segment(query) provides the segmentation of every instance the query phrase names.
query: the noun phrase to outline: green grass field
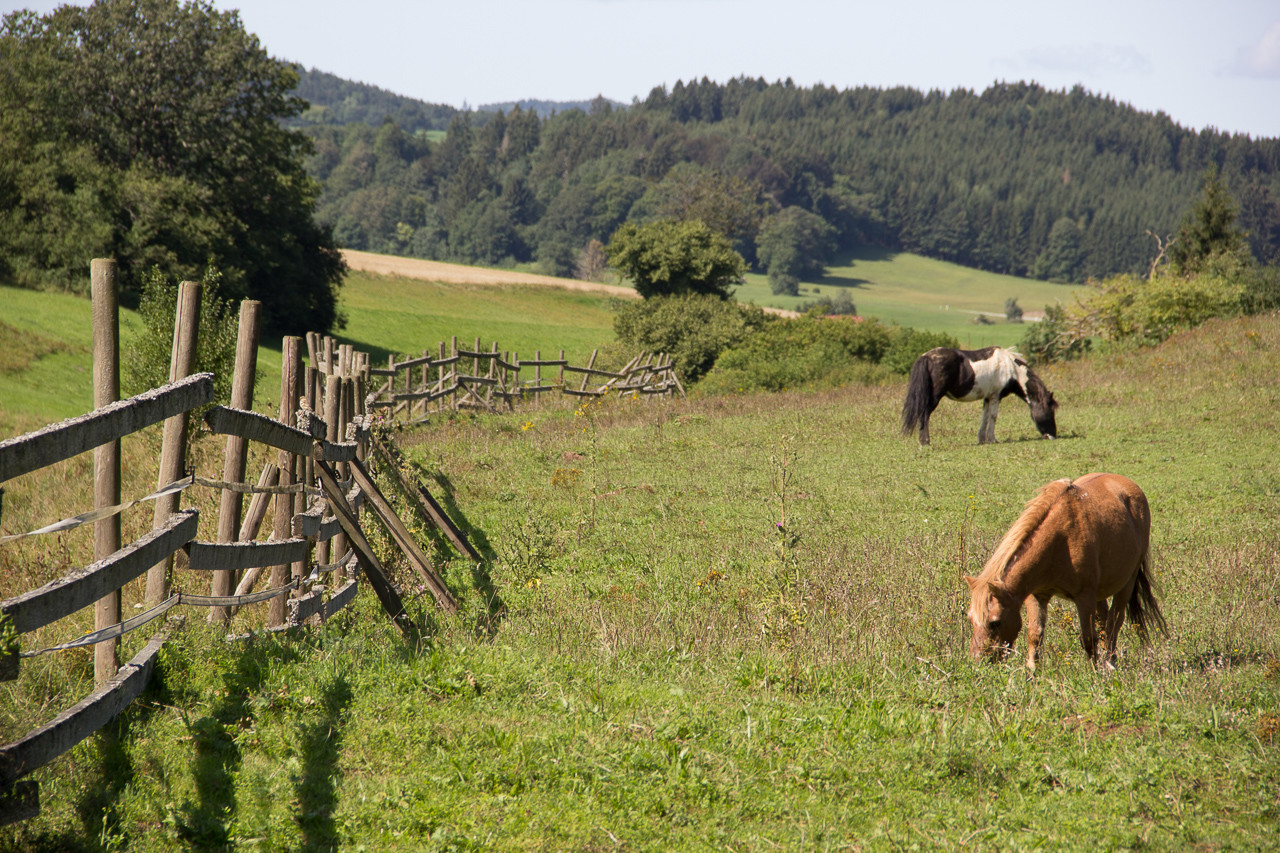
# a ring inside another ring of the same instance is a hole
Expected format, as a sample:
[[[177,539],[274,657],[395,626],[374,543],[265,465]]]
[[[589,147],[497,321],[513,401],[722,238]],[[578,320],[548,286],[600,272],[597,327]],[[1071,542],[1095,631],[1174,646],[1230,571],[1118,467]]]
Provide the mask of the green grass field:
[[[1005,322],[1004,313],[1005,299],[1015,298],[1026,313],[1041,312],[1046,305],[1070,302],[1081,288],[984,272],[914,255],[870,249],[838,258],[820,281],[802,283],[799,297],[773,295],[765,275],[749,274],[744,285],[736,289],[737,300],[792,310],[821,296],[832,297],[846,289],[860,314],[907,326],[950,333],[967,349],[991,345],[1014,346],[1023,338],[1025,325]],[[990,324],[974,322],[979,315],[988,318]]]
[[[384,366],[389,353],[420,355],[425,348],[434,354],[438,343],[457,335],[460,347],[471,349],[477,336],[486,350],[496,341],[502,350],[518,352],[523,358],[532,358],[539,349],[545,358],[554,358],[561,348],[573,363],[585,363],[592,349],[613,340],[611,298],[597,294],[543,287],[499,286],[468,286],[417,281],[355,272],[350,275],[342,292],[342,309],[349,317],[347,326],[336,337],[372,354],[377,365]]]
[[[463,610],[444,617],[381,536],[374,536],[426,633],[421,647],[408,647],[369,594],[323,628],[229,643],[194,611],[163,655],[154,689],[104,732],[39,773],[42,816],[0,831],[0,848],[19,850],[522,850],[1271,849],[1280,826],[1280,482],[1280,393],[1272,377],[1280,348],[1280,316],[1220,320],[1147,351],[1102,355],[1041,371],[1060,402],[1058,441],[1039,441],[1024,406],[1012,399],[1002,406],[997,445],[974,445],[980,407],[944,402],[931,422],[932,448],[897,436],[900,385],[650,403],[622,398],[523,410],[510,417],[450,417],[396,436],[417,471],[486,558],[477,566],[459,559],[418,523]],[[1019,662],[977,665],[968,658],[963,574],[976,572],[1028,498],[1048,479],[1112,470],[1138,481],[1152,502],[1155,580],[1171,633],[1144,648],[1126,628],[1117,671],[1096,673],[1082,658],[1071,608],[1054,603],[1038,678],[1029,682]],[[21,680],[0,686],[0,720],[7,737],[53,715],[93,681],[89,656],[64,652],[24,661]],[[80,563],[76,543],[58,536],[45,550],[0,548],[3,577],[43,580]],[[425,317],[448,311],[414,308],[390,280],[353,287],[388,293],[351,307],[351,339],[373,338],[379,326],[362,318],[390,298]],[[6,489],[4,531],[44,522],[25,477]],[[575,309],[528,302],[510,313],[573,319]],[[413,321],[377,337],[396,349],[417,335]],[[196,458],[217,465],[217,440],[204,439]],[[261,618],[247,611],[231,627],[240,634]]]

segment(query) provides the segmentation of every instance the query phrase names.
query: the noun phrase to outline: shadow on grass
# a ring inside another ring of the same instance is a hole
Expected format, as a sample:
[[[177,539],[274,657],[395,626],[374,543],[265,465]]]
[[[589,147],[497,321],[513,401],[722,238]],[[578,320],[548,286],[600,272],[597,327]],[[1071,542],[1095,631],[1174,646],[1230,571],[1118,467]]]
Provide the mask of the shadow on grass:
[[[440,506],[481,556],[482,560],[471,565],[472,583],[474,589],[484,598],[486,618],[477,626],[477,633],[482,636],[492,637],[506,611],[505,605],[493,584],[489,569],[496,559],[496,552],[484,531],[473,525],[457,502],[455,489],[447,476],[439,472],[428,475],[412,462],[415,475],[420,479],[428,477],[440,487],[434,494]]]
[[[319,718],[302,725],[298,731],[298,749],[303,758],[302,772],[297,784],[298,810],[295,817],[301,832],[301,851],[336,851],[340,847],[333,815],[337,800],[338,781],[341,775],[338,765],[342,744],[342,724],[353,697],[350,686],[344,676],[339,676],[327,685],[317,701],[322,714]]]
[[[183,803],[177,827],[179,838],[193,850],[212,851],[231,850],[233,845],[230,830],[235,814],[235,776],[241,761],[240,749],[235,740],[236,730],[254,714],[250,702],[266,682],[270,666],[268,648],[254,643],[243,648],[228,663],[228,669],[223,675],[220,697],[204,716],[186,722],[193,741],[195,754],[194,777],[196,787],[195,802]]]

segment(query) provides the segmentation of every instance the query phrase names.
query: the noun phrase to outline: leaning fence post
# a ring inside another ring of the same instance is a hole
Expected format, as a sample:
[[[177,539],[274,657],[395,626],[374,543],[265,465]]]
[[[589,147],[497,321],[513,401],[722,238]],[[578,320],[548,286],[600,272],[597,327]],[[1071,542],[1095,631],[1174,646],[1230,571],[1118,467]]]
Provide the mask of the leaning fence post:
[[[254,300],[243,300],[240,307],[238,333],[230,404],[233,409],[252,410],[256,372],[261,310],[261,302]],[[237,538],[241,522],[242,501],[240,493],[225,488],[222,492],[217,534],[219,542],[234,542]],[[233,434],[227,437],[222,481],[229,483],[239,483],[244,480],[247,454],[247,439]],[[228,596],[232,594],[235,580],[233,570],[215,571],[211,581],[211,595]],[[226,622],[233,611],[225,606],[210,609],[209,622]]]
[[[99,408],[119,400],[119,347],[117,269],[115,260],[98,258],[91,261],[91,287],[93,330],[93,351],[94,407]],[[118,506],[120,502],[120,440],[116,439],[94,449],[94,509]],[[104,559],[120,549],[121,541],[121,521],[118,513],[94,522],[94,560]],[[95,683],[101,686],[115,676],[118,666],[118,638],[98,643],[95,647]],[[121,622],[120,592],[116,589],[98,600],[95,607],[95,628],[99,630]]]
[[[289,426],[295,426],[298,405],[301,368],[301,338],[294,336],[285,336],[282,342],[282,364],[279,420]],[[285,488],[294,484],[295,457],[283,449],[278,456],[281,490],[276,496],[274,524],[274,534],[277,540],[291,539],[294,508],[294,495]],[[279,595],[269,601],[268,627],[279,627],[286,624],[287,603],[285,595]],[[272,589],[277,589],[289,583],[290,564],[272,566],[269,582]]]
[[[202,284],[193,280],[180,283],[177,296],[169,378],[172,383],[189,375],[194,368],[199,326]],[[164,420],[162,448],[156,488],[162,488],[181,478],[185,464],[188,429],[188,414],[184,412]],[[173,557],[171,553],[150,569],[147,575],[145,599],[151,606],[168,598]],[[160,528],[178,508],[180,494],[175,493],[159,497],[154,503],[153,528]]]

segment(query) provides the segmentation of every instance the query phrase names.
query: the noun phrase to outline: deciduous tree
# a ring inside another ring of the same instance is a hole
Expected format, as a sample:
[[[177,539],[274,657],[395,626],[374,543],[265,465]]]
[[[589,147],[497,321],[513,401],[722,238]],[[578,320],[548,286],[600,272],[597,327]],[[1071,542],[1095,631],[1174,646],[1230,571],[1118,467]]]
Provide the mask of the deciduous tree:
[[[84,290],[87,264],[95,255],[116,257],[123,284],[137,292],[144,270],[157,266],[171,279],[194,278],[210,261],[223,272],[223,295],[263,300],[267,325],[281,331],[329,330],[338,318],[336,296],[345,268],[330,236],[313,219],[317,187],[302,168],[308,139],[281,126],[280,119],[298,114],[305,103],[290,94],[298,79],[293,67],[270,57],[243,27],[236,12],[220,12],[202,0],[100,0],[90,7],[62,6],[43,17],[26,10],[4,17],[0,32],[0,257],[18,283]]]
[[[626,223],[615,232],[606,250],[611,265],[634,283],[637,291],[644,297],[690,293],[710,294],[727,298],[733,285],[740,283],[747,267],[743,258],[731,248],[725,237],[714,232],[700,221],[659,220],[641,225]]]

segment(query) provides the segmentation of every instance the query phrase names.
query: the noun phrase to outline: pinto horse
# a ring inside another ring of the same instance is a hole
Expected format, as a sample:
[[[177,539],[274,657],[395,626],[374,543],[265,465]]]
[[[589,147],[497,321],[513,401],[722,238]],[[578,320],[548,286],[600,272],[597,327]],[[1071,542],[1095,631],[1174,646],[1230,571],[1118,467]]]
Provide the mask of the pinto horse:
[[[1014,393],[1028,403],[1032,418],[1041,434],[1048,438],[1056,438],[1056,402],[1052,394],[1019,354],[996,346],[975,351],[935,348],[921,355],[914,363],[910,372],[907,394],[902,411],[902,434],[908,437],[918,425],[920,445],[929,445],[929,417],[944,396],[963,402],[984,400],[982,418],[978,436],[979,444],[995,443],[995,425],[1001,398]]]
[[[1137,485],[1121,475],[1094,472],[1073,481],[1064,478],[1044,485],[1007,532],[978,577],[964,577],[972,593],[967,615],[973,627],[970,651],[974,657],[1007,657],[1022,627],[1021,609],[1025,605],[1028,620],[1026,668],[1034,673],[1051,597],[1072,599],[1076,606],[1084,652],[1096,666],[1099,659],[1095,618],[1105,626],[1106,665],[1112,666],[1116,658],[1116,639],[1127,615],[1145,644],[1150,625],[1166,631],[1166,624],[1153,593],[1149,565],[1150,515],[1147,498]]]

